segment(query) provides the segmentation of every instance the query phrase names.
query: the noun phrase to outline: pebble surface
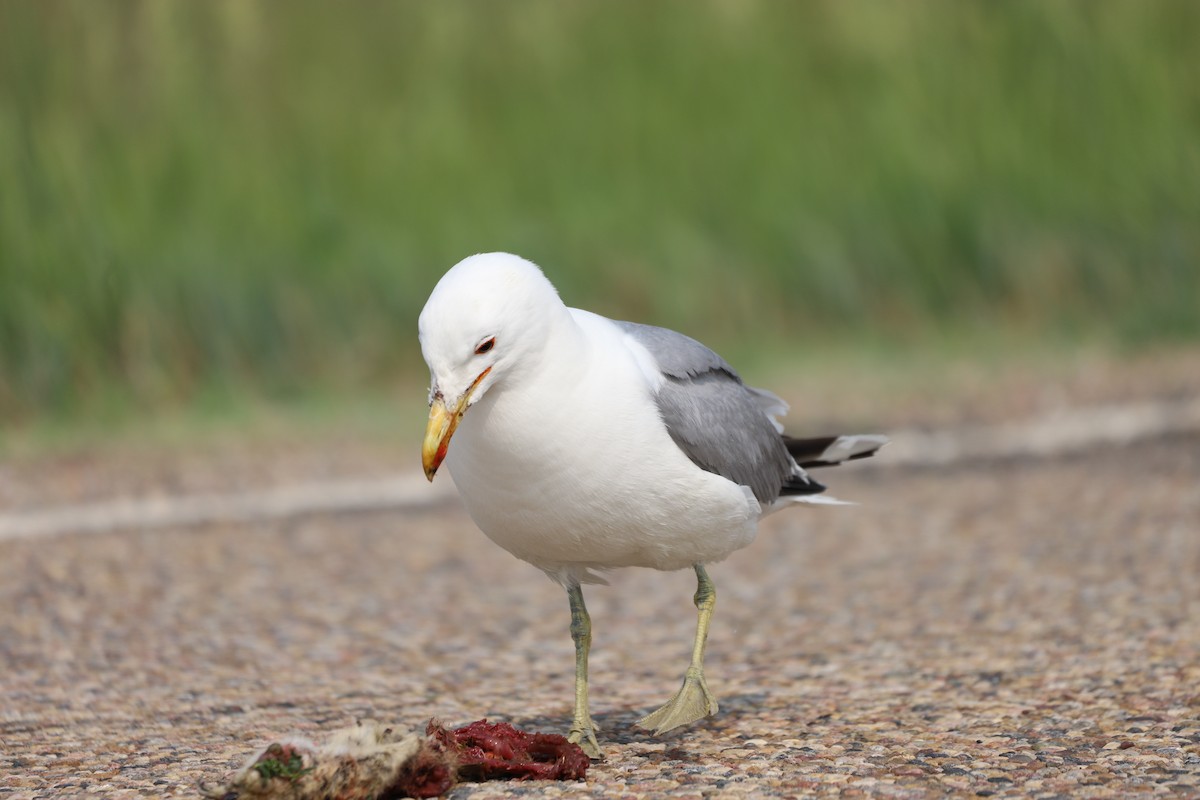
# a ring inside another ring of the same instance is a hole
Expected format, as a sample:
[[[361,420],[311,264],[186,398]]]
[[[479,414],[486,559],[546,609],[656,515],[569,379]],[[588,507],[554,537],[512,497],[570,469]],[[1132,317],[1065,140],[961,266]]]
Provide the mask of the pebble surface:
[[[686,666],[694,623],[691,574],[629,570],[611,574],[612,586],[586,588],[593,621],[592,706],[608,758],[593,764],[586,782],[461,784],[450,798],[573,797],[1200,797],[1200,439],[1192,436],[1051,460],[1017,460],[929,470],[847,467],[823,473],[835,495],[863,503],[853,508],[796,509],[768,518],[755,544],[710,569],[719,594],[707,658],[708,682],[722,705],[718,716],[656,739],[632,723],[673,693]],[[457,506],[422,512],[318,516],[269,524],[138,531],[0,542],[0,800],[60,797],[198,797],[200,782],[219,783],[269,740],[289,733],[314,738],[363,717],[417,729],[433,716],[455,726],[481,717],[559,733],[569,727],[573,657],[563,590],[489,543]]]

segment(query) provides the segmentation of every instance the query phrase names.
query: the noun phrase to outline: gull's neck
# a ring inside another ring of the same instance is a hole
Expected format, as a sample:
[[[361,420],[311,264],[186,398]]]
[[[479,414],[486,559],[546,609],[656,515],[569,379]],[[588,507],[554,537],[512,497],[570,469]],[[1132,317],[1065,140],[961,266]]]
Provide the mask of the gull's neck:
[[[565,305],[557,304],[537,328],[538,341],[530,346],[522,356],[488,394],[535,393],[546,399],[561,395],[575,385],[592,357],[590,341]]]

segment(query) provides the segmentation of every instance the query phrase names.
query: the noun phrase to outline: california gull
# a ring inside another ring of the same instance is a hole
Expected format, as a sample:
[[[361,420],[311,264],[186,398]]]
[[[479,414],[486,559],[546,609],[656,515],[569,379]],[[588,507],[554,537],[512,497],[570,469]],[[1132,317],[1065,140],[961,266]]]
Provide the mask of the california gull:
[[[576,655],[575,707],[569,738],[594,757],[601,756],[588,706],[587,662],[592,632],[581,585],[604,582],[602,572],[621,567],[696,570],[698,622],[691,662],[676,696],[638,723],[657,734],[715,713],[718,705],[705,683],[702,659],[716,592],[704,567],[751,543],[763,515],[799,503],[834,503],[806,470],[873,455],[887,440],[878,434],[791,439],[776,420],[788,407],[774,394],[745,385],[728,362],[695,340],[669,329],[613,320],[565,305],[537,265],[509,253],[488,253],[468,257],[449,270],[437,284],[419,318],[420,344],[431,374],[429,419],[423,446],[423,466],[429,480],[444,462],[472,518],[487,536],[510,553],[542,570],[567,590]]]

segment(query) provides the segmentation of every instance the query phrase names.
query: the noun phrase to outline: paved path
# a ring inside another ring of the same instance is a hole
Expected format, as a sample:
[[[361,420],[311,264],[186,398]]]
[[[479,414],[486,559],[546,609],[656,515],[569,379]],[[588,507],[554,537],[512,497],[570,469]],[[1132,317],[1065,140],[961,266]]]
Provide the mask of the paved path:
[[[907,457],[825,473],[837,495],[864,503],[854,508],[797,509],[770,518],[756,544],[711,569],[720,597],[709,646],[708,677],[722,705],[718,717],[656,739],[635,728],[633,721],[671,695],[686,664],[694,621],[690,575],[630,570],[587,592],[595,629],[591,698],[609,758],[593,767],[587,783],[461,785],[452,797],[928,797],[1200,797],[1200,434],[1178,424],[1123,444],[1103,440],[1045,451],[984,449],[921,469]],[[315,738],[364,716],[415,728],[436,716],[453,725],[485,717],[542,730],[565,730],[569,719],[573,666],[565,597],[558,587],[488,543],[455,504],[386,507],[374,488],[306,512],[165,516],[65,534],[60,526],[0,537],[0,799],[53,797],[197,797],[199,781],[220,781],[272,737],[298,733]],[[114,485],[146,498],[165,496],[272,487],[265,496],[303,504],[287,486],[313,485],[402,463],[395,451],[283,453],[277,475],[252,453],[236,462],[190,463],[176,473],[151,460],[61,462],[11,466],[0,478],[9,516],[104,500]]]

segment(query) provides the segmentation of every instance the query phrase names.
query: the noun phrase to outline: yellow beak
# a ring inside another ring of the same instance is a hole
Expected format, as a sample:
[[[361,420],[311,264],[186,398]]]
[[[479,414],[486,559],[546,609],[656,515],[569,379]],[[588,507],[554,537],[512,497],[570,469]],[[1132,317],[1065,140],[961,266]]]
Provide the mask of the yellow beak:
[[[451,438],[467,408],[472,394],[483,379],[490,371],[490,367],[481,373],[459,399],[452,410],[448,408],[441,396],[436,396],[432,402],[422,449],[422,460],[424,472],[428,480],[432,481],[437,470],[446,456]]]

